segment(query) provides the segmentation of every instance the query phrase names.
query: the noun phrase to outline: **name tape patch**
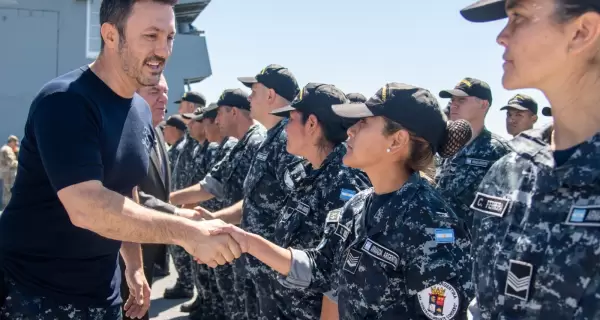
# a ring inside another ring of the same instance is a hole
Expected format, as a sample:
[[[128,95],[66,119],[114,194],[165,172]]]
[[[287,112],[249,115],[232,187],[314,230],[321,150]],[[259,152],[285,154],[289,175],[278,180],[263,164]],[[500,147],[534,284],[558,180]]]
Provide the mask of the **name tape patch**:
[[[532,280],[533,266],[529,263],[524,262],[516,260],[510,260],[509,263],[509,270],[508,270],[505,288],[505,295],[513,297],[523,301],[527,301],[529,296],[530,286],[531,278]]]
[[[460,299],[457,291],[453,286],[446,282],[442,282],[418,292],[418,301],[423,312],[429,319],[436,320],[449,320],[454,319],[459,309]]]
[[[489,165],[489,161],[487,160],[478,159],[474,158],[467,158],[466,160],[466,164],[468,165],[480,167],[486,167]]]
[[[355,273],[358,268],[360,260],[362,256],[362,252],[359,251],[354,249],[350,249],[347,256],[343,269],[344,270],[352,274],[356,274]]]
[[[435,215],[437,215],[443,218],[449,218],[450,216],[447,212],[443,212],[439,211],[435,213],[437,214]]]
[[[435,229],[435,239],[436,243],[441,244],[450,243],[454,243],[455,240],[454,231],[455,230],[447,228],[449,229]]]
[[[303,215],[307,215],[310,211],[310,207],[308,205],[301,202],[298,202],[296,208],[296,210],[303,214]]]
[[[268,156],[268,152],[259,152],[258,154],[257,152],[256,159],[257,159],[261,161],[265,161],[266,160]]]
[[[499,217],[502,217],[505,213],[510,203],[509,199],[492,196],[477,192],[476,196],[473,202],[469,208],[480,211],[484,213]]]
[[[340,195],[340,199],[344,201],[347,201],[353,197],[356,193],[355,191],[347,189],[341,189]]]
[[[571,225],[581,226],[596,227],[600,227],[600,205],[594,205],[592,206],[572,206],[570,211],[564,224]]]
[[[387,248],[375,242],[368,238],[363,245],[362,250],[363,251],[373,257],[385,263],[389,264],[395,268],[397,268],[399,264],[399,258],[398,254]]]
[[[337,235],[344,241],[347,239],[350,233],[350,229],[342,224],[338,223],[335,233]]]

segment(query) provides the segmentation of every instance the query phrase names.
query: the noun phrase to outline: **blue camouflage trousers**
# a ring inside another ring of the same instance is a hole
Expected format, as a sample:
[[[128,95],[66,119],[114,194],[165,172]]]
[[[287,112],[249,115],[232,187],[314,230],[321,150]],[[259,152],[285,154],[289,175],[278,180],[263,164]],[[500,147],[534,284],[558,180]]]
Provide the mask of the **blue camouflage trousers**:
[[[222,301],[221,308],[223,308],[225,315],[227,319],[243,320],[247,319],[245,312],[245,302],[243,298],[243,291],[236,290],[236,277],[234,273],[234,262],[231,264],[226,264],[213,269],[217,290]]]
[[[174,264],[178,275],[175,287],[176,286],[193,293],[194,284],[195,284],[192,268],[192,264],[195,263],[190,254],[185,251],[182,247],[174,245],[169,245],[169,251],[173,259]]]
[[[247,274],[245,261],[246,259],[245,254],[243,256],[236,260],[234,262],[232,270],[233,271],[234,285],[237,303],[237,306],[241,307],[241,311],[238,311],[244,319],[251,320],[255,320],[259,319],[258,301],[256,295],[256,291],[251,277]]]
[[[85,308],[77,307],[71,304],[60,304],[48,298],[33,296],[22,292],[12,280],[7,278],[5,281],[6,298],[4,303],[0,309],[0,320],[100,320],[122,320],[121,305],[113,306],[105,308]]]
[[[214,270],[203,264],[199,264],[194,261],[192,268],[194,272],[194,277],[196,281],[195,285],[198,290],[198,296],[202,304],[201,309],[204,318],[213,320],[226,319],[231,319],[226,316],[226,307],[223,305],[224,303],[217,286]]]

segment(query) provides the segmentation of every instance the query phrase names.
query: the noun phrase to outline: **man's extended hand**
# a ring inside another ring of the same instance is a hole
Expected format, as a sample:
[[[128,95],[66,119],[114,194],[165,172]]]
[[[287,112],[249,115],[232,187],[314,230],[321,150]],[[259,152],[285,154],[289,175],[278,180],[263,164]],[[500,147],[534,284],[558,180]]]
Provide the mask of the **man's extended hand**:
[[[132,270],[128,267],[125,271],[126,280],[129,288],[129,297],[125,303],[124,308],[127,317],[140,319],[147,313],[150,306],[150,302],[151,290],[149,284],[148,284],[144,274],[143,269]]]
[[[249,239],[250,235],[242,229],[236,226],[230,224],[220,223],[210,230],[210,235],[214,237],[218,236],[227,235],[231,236],[235,242],[239,245],[242,253],[247,253],[249,250]],[[202,260],[197,257],[194,257],[194,260],[199,263],[204,264]],[[215,221],[221,221],[219,220],[212,220]]]
[[[193,222],[194,232],[187,235],[180,245],[200,262],[208,265],[213,268],[233,261],[234,259],[239,258],[242,252],[238,243],[228,234],[219,234],[211,235],[212,231],[226,225],[222,220],[211,220],[209,221],[203,221]]]

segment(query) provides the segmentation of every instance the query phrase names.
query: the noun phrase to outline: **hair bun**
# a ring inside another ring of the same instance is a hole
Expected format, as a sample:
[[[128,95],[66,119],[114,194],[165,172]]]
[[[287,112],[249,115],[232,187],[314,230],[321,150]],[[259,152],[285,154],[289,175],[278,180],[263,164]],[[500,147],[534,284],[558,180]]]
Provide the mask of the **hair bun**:
[[[472,135],[472,130],[470,125],[467,121],[460,119],[462,120],[450,121],[447,122],[446,133],[446,137],[441,147],[438,152],[441,157],[446,158],[450,157],[454,155],[460,151],[471,139]]]

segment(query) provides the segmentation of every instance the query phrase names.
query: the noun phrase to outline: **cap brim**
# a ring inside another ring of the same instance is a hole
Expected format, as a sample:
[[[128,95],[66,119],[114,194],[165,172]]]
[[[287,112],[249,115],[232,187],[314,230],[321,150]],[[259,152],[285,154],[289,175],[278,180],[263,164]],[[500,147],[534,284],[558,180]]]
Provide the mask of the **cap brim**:
[[[190,119],[194,118],[195,114],[193,113],[183,113],[185,114],[181,114],[182,118],[186,119]]]
[[[198,114],[200,115],[195,115],[195,116],[191,118],[191,120],[196,121],[200,121],[204,119],[204,114]]]
[[[289,117],[290,112],[295,110],[297,110],[290,105],[287,105],[289,106],[286,106],[273,110],[270,114],[281,117]]]
[[[219,108],[219,105],[215,103],[216,104],[210,104],[210,105],[203,108],[202,112],[204,113],[215,110]]]
[[[179,104],[183,101],[182,100],[178,100],[173,103],[175,104]]]
[[[439,96],[442,98],[463,97],[468,97],[469,95],[465,92],[461,90],[455,89],[452,90],[446,90],[440,91]]]
[[[519,105],[509,105],[502,107],[500,110],[514,109],[522,111],[530,111],[529,109]]]
[[[348,103],[344,104],[334,105],[332,107],[334,113],[339,116],[345,118],[355,119],[366,118],[375,116],[365,103]]]
[[[258,82],[256,78],[257,77],[238,77],[238,80],[247,87],[250,88],[252,87],[252,85]]]
[[[465,19],[471,22],[487,22],[499,20],[507,17],[505,9],[505,0],[480,0],[462,9],[460,13]]]

